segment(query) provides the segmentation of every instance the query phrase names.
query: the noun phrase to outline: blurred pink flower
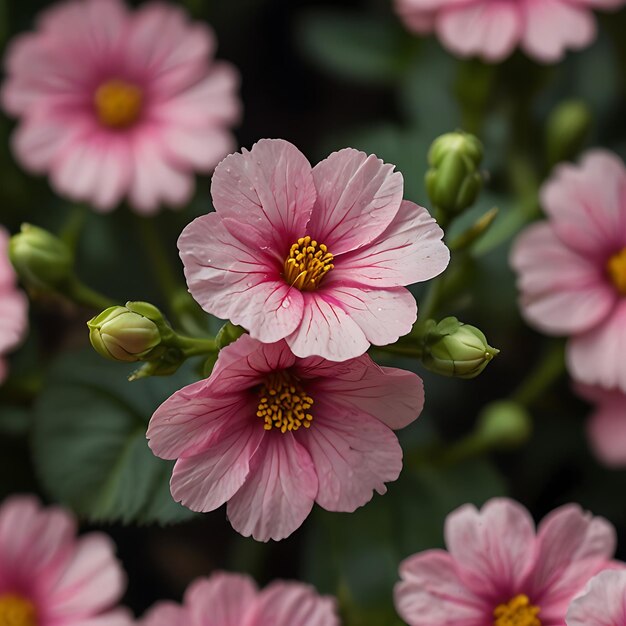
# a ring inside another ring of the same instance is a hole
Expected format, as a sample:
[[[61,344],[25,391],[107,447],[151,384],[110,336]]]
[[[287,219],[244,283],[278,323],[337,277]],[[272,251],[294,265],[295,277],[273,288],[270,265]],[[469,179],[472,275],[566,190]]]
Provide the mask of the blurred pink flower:
[[[393,430],[403,428],[419,417],[424,401],[422,381],[415,373],[378,366],[366,355],[338,364],[316,357],[301,359],[294,356],[284,341],[265,345],[245,335],[221,351],[211,378],[190,385],[177,392],[158,408],[151,420],[147,433],[153,453],[164,459],[177,459],[170,484],[173,497],[189,508],[203,512],[213,511],[228,501],[227,512],[231,524],[239,533],[262,541],[283,539],[296,530],[309,514],[315,502],[329,511],[350,512],[367,503],[375,492],[386,493],[385,483],[396,480],[402,468],[402,451]]]
[[[508,626],[515,624],[526,626],[563,626],[568,605],[572,598],[582,591],[588,580],[599,571],[611,566],[616,541],[614,528],[605,520],[583,512],[577,505],[567,505],[554,510],[540,524],[537,533],[528,511],[517,502],[507,499],[491,499],[479,512],[473,505],[464,505],[448,516],[445,527],[447,550],[429,550],[410,557],[400,565],[401,582],[396,585],[395,594],[396,609],[409,626]]]
[[[527,55],[543,63],[552,63],[562,59],[566,49],[579,49],[588,46],[596,37],[596,24],[592,8],[616,9],[626,4],[626,0],[395,0],[396,10],[408,28],[420,34],[435,32],[445,47],[455,54],[464,57],[478,56],[489,62],[501,61],[510,55],[519,44]]]
[[[626,395],[619,390],[608,390],[598,386],[578,384],[575,388],[577,393],[594,405],[594,409],[587,423],[587,433],[593,450],[598,459],[607,466],[615,468],[626,467]]]
[[[20,343],[26,331],[28,321],[27,316],[28,302],[24,293],[17,288],[15,273],[8,257],[8,247],[9,235],[5,229],[0,226],[0,385],[4,380],[7,373],[7,365],[2,356],[6,354]]]
[[[0,508],[0,623],[23,626],[132,626],[132,621],[125,609],[113,608],[125,590],[125,576],[114,554],[114,546],[106,535],[94,532],[77,539],[75,521],[71,515],[57,507],[42,508],[36,498],[27,496],[15,496],[6,500]]]
[[[623,365],[623,356],[626,352],[626,169],[619,157],[604,151],[592,151],[583,158],[580,166],[560,165],[541,191],[541,202],[550,220],[530,225],[518,238],[512,250],[511,264],[518,273],[522,312],[529,323],[545,333],[557,335],[570,335],[567,347],[567,361],[570,372],[578,381],[626,391],[626,369]]]
[[[119,0],[69,0],[45,11],[38,21],[38,31],[17,37],[10,45],[5,62],[7,77],[1,98],[7,112],[21,119],[12,144],[17,160],[31,172],[49,173],[52,186],[58,193],[76,201],[90,202],[98,211],[111,211],[126,196],[137,213],[152,214],[163,204],[179,207],[189,200],[194,188],[193,171],[209,172],[234,146],[234,140],[227,127],[238,119],[240,105],[236,93],[238,74],[230,64],[213,61],[215,38],[211,30],[203,23],[191,23],[181,9],[162,3],[147,3],[133,13]]]
[[[591,579],[586,588],[585,593],[573,601],[567,613],[566,622],[567,626],[626,626],[626,570],[608,570],[600,573]]]
[[[139,622],[139,626],[339,626],[335,599],[318,595],[314,588],[303,583],[276,581],[260,592],[249,576],[219,572],[208,578],[198,579],[187,589],[182,606],[172,602],[159,602]]]
[[[425,209],[403,199],[403,176],[377,158],[349,148],[332,154],[313,168],[296,147],[284,140],[263,140],[255,144],[251,150],[229,156],[216,168],[212,184],[212,194],[216,212],[198,218],[186,227],[178,241],[190,292],[207,312],[245,327],[253,338],[269,343],[285,339],[297,357],[316,355],[339,362],[363,354],[371,345],[388,345],[410,331],[418,313],[414,298],[404,286],[433,278],[446,268],[450,253],[441,240],[443,232]]]

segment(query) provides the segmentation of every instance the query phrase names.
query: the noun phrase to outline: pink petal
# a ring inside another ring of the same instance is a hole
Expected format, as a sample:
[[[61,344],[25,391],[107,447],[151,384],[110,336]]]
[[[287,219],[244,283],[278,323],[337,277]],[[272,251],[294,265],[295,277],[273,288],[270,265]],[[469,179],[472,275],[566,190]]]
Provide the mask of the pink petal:
[[[329,302],[323,295],[312,292],[303,292],[304,304],[302,320],[296,331],[286,338],[287,343],[295,355],[303,358],[313,355],[317,355],[332,361],[342,361],[359,356],[366,352],[370,344],[356,321],[349,316],[340,305]]]
[[[383,495],[387,490],[385,483],[397,480],[402,468],[402,450],[394,433],[380,421],[359,410],[350,409],[335,404],[332,399],[323,396],[314,398],[312,426],[308,429],[296,432],[296,437],[307,449],[313,461],[319,482],[319,489],[315,502],[329,511],[352,512],[372,499],[374,490]]]
[[[307,388],[310,394],[330,398],[333,405],[340,405],[355,413],[365,413],[377,419],[390,428],[395,430],[406,427],[420,415],[424,402],[424,393],[423,384],[419,376],[411,372],[394,368],[380,367],[367,355],[338,364],[324,372],[316,362],[310,373],[316,373],[316,378]],[[298,371],[307,376],[307,363],[298,363]]]
[[[589,384],[597,384],[607,388],[619,388],[626,393],[626,370],[623,366],[623,356],[626,352],[626,301],[621,301],[607,319],[595,328],[584,334],[573,337],[568,341],[566,357],[568,369],[573,377],[578,381]]]
[[[188,608],[190,617],[188,624],[202,625],[207,624],[218,626],[241,626],[245,623],[249,623],[246,618],[250,612],[258,594],[256,586],[250,577],[243,575],[220,572],[212,574],[210,578],[200,579],[191,584],[185,594],[185,604]]]
[[[394,7],[396,12],[403,21],[406,27],[418,34],[422,35],[430,33],[434,30],[434,26],[436,15],[436,10],[424,10],[419,8],[413,0],[395,0]]]
[[[398,213],[389,227],[372,244],[338,257],[334,262],[335,267],[326,279],[335,282],[349,281],[373,287],[390,287],[403,286],[428,280],[440,274],[448,265],[450,256],[449,251],[442,241],[443,233],[435,221],[425,209],[411,202],[403,201]]]
[[[50,620],[58,620],[62,623],[78,618],[92,616],[111,606],[121,598],[126,586],[126,577],[114,555],[115,546],[108,536],[100,533],[91,533],[79,539],[71,561],[56,582],[47,604],[46,611]]]
[[[374,289],[366,287],[332,285],[324,294],[324,299],[335,304],[334,309],[339,307],[359,326],[369,343],[380,346],[395,343],[399,337],[408,334],[411,330],[417,318],[417,305],[413,296],[408,290],[402,287],[383,289]]]
[[[15,287],[0,288],[0,354],[4,354],[16,347],[21,342],[25,335],[27,327],[27,322],[28,300],[24,293],[20,291]]]
[[[582,511],[578,505],[566,505],[550,513],[540,524],[537,539],[537,561],[528,582],[529,588],[528,595],[542,607],[541,617],[549,623],[558,616],[564,614],[571,599],[580,592],[591,577],[609,564],[616,548],[616,536],[614,528],[604,519]]]
[[[182,607],[174,602],[166,601],[160,601],[151,607],[142,618],[137,622],[143,626],[189,626],[189,619],[186,608]]]
[[[444,9],[436,17],[436,28],[441,40],[448,49],[461,56],[479,56],[488,62],[498,62],[509,56],[517,44],[521,35],[522,19],[519,2],[494,2],[490,0],[478,0],[467,4]]]
[[[412,626],[482,626],[489,621],[493,607],[486,605],[484,601],[466,588],[458,576],[452,558],[446,552],[439,550],[430,550],[415,555],[403,561],[400,566],[401,582],[397,583],[394,590],[395,606],[402,619]]]
[[[233,151],[236,145],[234,135],[220,127],[199,128],[186,128],[181,125],[172,125],[162,129],[162,138],[168,160],[174,163],[179,168],[192,168],[198,171],[207,173],[211,171],[223,157]]]
[[[318,488],[318,481],[313,463],[306,449],[297,442],[290,432],[284,434],[274,430],[268,432],[252,460],[248,478],[243,486],[228,502],[227,513],[233,528],[245,536],[251,536],[258,541],[279,540],[288,536],[300,526],[311,511]]]
[[[128,610],[120,608],[121,609],[115,609],[96,616],[85,616],[71,621],[72,626],[135,626],[135,621]]]
[[[263,139],[255,144],[250,151],[244,150],[228,157],[217,166],[213,177],[211,191],[215,208],[219,215],[233,219],[236,224],[254,227],[264,239],[264,246],[269,246],[283,259],[287,255],[290,245],[305,234],[306,225],[310,217],[316,195],[310,164],[297,148],[284,140]]]
[[[175,463],[170,485],[173,498],[192,510],[200,512],[208,512],[216,509],[233,497],[242,486],[247,477],[255,471],[251,463],[251,459],[261,444],[265,433],[261,419],[256,423],[241,418],[238,423],[228,424],[230,431],[223,434],[216,443],[197,455],[181,458]],[[255,414],[251,411],[250,418],[254,418]]]
[[[614,306],[617,298],[615,291],[609,284],[597,264],[563,245],[555,233],[553,225],[543,222],[528,227],[518,238],[513,247],[511,255],[511,265],[518,274],[518,286],[522,294],[521,305],[524,316],[534,326],[547,333],[562,335],[583,332],[603,322]]]
[[[307,232],[318,241],[327,245],[334,256],[362,247],[376,238],[389,226],[399,210],[403,192],[403,176],[398,172],[393,172],[394,167],[371,155],[349,148],[334,153],[316,165],[313,170],[317,199]]]
[[[246,233],[247,226],[241,225],[239,236],[225,227],[219,213],[212,213],[196,219],[185,228],[179,239],[178,244],[188,286],[193,297],[207,312],[240,325],[249,330],[252,336],[264,342],[275,342],[287,336],[296,329],[303,316],[303,297],[300,291],[289,286],[281,278],[274,262],[260,246],[256,249],[251,246],[257,233],[253,230]],[[245,237],[246,243],[240,241]]]
[[[261,592],[256,605],[253,618],[249,621],[249,626],[339,626],[340,622],[337,615],[336,601],[332,598],[319,596],[313,588],[305,584],[288,582],[274,582]]]
[[[556,0],[525,0],[523,7],[525,13],[524,20],[525,25],[522,37],[522,47],[531,56],[543,62],[550,63],[560,60],[567,48],[577,49],[585,47],[593,41],[596,35],[595,19],[590,11],[584,8],[576,8],[570,1]]]
[[[614,391],[605,401],[595,408],[587,424],[587,433],[593,449],[598,459],[604,464],[612,468],[626,467],[626,397],[622,392]]]
[[[611,254],[626,246],[626,172],[624,165],[618,157],[606,151],[596,150],[586,153],[579,166],[567,164],[559,166],[541,191],[541,201],[544,208],[551,218],[556,233],[567,245],[587,256],[604,263]]]
[[[566,620],[567,626],[623,626],[626,622],[626,603],[624,599],[626,595],[626,571],[607,570],[600,573],[592,579],[586,589],[584,594],[575,599],[569,607]]]
[[[448,516],[445,527],[446,544],[451,555],[457,564],[459,577],[469,589],[483,597],[498,599],[515,595],[533,563],[534,557],[534,526],[533,521],[526,509],[515,501],[502,498],[496,498],[487,502],[479,512],[473,505],[464,505]]]

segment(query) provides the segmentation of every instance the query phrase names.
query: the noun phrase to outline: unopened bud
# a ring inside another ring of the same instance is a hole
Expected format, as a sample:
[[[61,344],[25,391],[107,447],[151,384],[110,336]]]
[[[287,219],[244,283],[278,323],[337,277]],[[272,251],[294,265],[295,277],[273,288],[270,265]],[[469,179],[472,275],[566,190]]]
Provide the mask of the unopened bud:
[[[234,325],[230,322],[226,322],[218,332],[216,336],[216,344],[219,350],[221,350],[235,341],[246,332],[245,329],[240,326]]]
[[[153,359],[163,351],[159,349],[162,339],[159,326],[164,323],[163,316],[157,308],[147,303],[141,302],[130,302],[125,306],[114,306],[107,309],[88,322],[90,340],[95,350],[102,356],[113,360],[130,362]]]
[[[438,323],[430,320],[424,336],[424,347],[422,361],[429,370],[442,375],[469,379],[478,376],[492,359],[500,351],[489,346],[485,335],[477,328],[459,321],[454,317],[448,317]]]
[[[573,159],[581,149],[589,132],[592,121],[592,115],[587,105],[582,100],[566,100],[555,107],[548,119],[546,129],[546,150],[549,163],[553,165],[561,161]]]
[[[482,143],[473,135],[459,131],[442,135],[433,142],[429,151],[428,160],[430,167],[425,178],[426,186],[431,202],[436,208],[452,216],[457,215],[474,203],[482,187],[483,179],[479,168],[483,155]]]
[[[23,224],[20,232],[12,237],[9,244],[9,257],[20,278],[27,287],[41,291],[56,291],[73,278],[73,256],[68,246],[60,239],[44,229],[28,224]]]
[[[497,401],[489,404],[481,411],[476,426],[476,435],[491,447],[513,448],[522,445],[530,438],[532,431],[532,420],[525,408],[513,401]]]

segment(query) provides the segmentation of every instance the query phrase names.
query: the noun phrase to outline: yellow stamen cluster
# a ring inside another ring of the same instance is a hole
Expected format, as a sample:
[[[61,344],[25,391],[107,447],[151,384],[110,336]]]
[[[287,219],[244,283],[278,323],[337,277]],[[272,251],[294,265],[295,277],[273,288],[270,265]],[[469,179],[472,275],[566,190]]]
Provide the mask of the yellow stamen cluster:
[[[542,626],[541,622],[537,616],[540,612],[540,608],[531,604],[527,595],[519,594],[511,599],[508,603],[499,605],[494,609],[493,614],[494,619],[493,626]]]
[[[297,378],[286,370],[273,373],[269,376],[262,387],[260,393],[260,398],[256,415],[264,420],[264,430],[270,430],[277,427],[283,433],[290,431],[295,431],[302,426],[309,428],[314,417],[308,411],[313,404],[313,399],[304,391]]]
[[[619,252],[611,256],[607,264],[607,270],[611,280],[621,295],[626,295],[626,247]]]
[[[11,593],[0,595],[0,626],[37,626],[37,618],[35,606],[27,599],[19,595]]]
[[[287,258],[284,264],[284,277],[288,284],[302,291],[311,291],[317,289],[324,277],[334,266],[332,262],[334,257],[328,250],[326,245],[320,244],[309,236],[298,239],[291,247]]]
[[[98,118],[102,124],[108,127],[117,129],[129,127],[137,120],[142,110],[143,96],[141,89],[135,85],[116,79],[104,83],[98,87],[94,95],[94,104]]]

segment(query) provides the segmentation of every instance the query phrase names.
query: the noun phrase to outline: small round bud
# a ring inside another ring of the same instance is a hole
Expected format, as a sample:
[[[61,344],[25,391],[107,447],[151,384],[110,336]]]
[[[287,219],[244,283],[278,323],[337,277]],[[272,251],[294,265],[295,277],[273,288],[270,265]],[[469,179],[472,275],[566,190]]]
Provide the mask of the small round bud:
[[[245,329],[240,326],[234,325],[230,322],[226,322],[218,332],[216,336],[216,344],[219,350],[220,350],[229,345],[235,341],[246,332]]]
[[[532,434],[532,420],[525,408],[515,402],[506,400],[493,402],[484,407],[479,416],[476,426],[476,435],[491,447],[511,448],[519,446],[526,442]]]
[[[88,322],[90,341],[95,350],[102,356],[113,360],[131,362],[143,360],[148,360],[162,351],[158,349],[162,339],[158,324],[148,316],[157,314],[163,319],[158,309],[147,303],[128,303],[127,306],[114,306],[107,309]],[[146,315],[138,311],[144,311]]]
[[[548,160],[551,165],[574,158],[582,147],[589,132],[592,122],[592,114],[588,107],[583,101],[573,99],[562,102],[554,108],[548,119],[546,129],[546,148]]]
[[[29,224],[23,224],[20,233],[13,236],[9,244],[9,257],[19,276],[26,286],[33,289],[43,291],[55,291],[73,278],[73,255],[69,248],[62,240],[45,230]]]
[[[423,364],[430,370],[438,374],[468,379],[478,376],[492,359],[500,351],[489,346],[485,335],[478,329],[470,325],[460,322],[454,317],[448,317],[437,324],[433,321],[424,336]]]
[[[452,216],[457,215],[474,203],[482,187],[483,179],[479,168],[483,157],[482,143],[473,135],[459,131],[442,135],[433,142],[429,151],[428,160],[430,166],[425,179],[427,191],[431,201],[436,208]]]

